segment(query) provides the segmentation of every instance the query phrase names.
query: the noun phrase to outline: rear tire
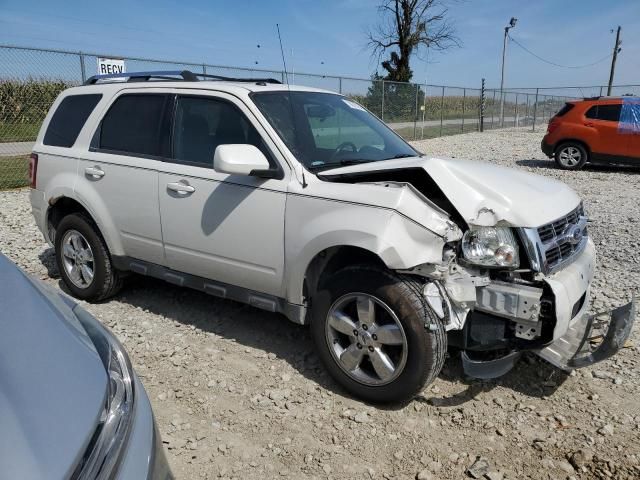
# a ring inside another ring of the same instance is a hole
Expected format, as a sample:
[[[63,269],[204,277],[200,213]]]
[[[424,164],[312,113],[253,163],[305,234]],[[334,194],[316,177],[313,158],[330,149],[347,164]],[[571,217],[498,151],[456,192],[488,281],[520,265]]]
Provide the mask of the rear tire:
[[[386,270],[371,266],[351,266],[336,272],[321,285],[312,299],[312,315],[311,330],[319,356],[332,377],[350,393],[366,401],[377,403],[401,402],[410,400],[437,377],[443,366],[447,349],[445,328],[425,300],[422,291],[423,284],[408,276],[400,276]]]
[[[73,213],[63,218],[56,229],[55,242],[55,257],[60,274],[65,284],[74,296],[80,299],[88,301],[100,301],[115,295],[122,285],[122,279],[120,274],[114,267],[106,245],[97,227],[91,218],[81,213]]]
[[[575,142],[565,142],[558,146],[555,151],[555,160],[559,168],[566,170],[580,170],[587,162],[589,157],[586,149],[582,144]]]

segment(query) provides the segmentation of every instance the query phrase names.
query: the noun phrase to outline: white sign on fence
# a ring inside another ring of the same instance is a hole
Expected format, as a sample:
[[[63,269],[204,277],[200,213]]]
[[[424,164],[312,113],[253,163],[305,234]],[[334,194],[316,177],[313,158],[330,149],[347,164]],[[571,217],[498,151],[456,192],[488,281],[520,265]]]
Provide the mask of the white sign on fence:
[[[124,59],[101,58],[97,58],[98,68],[98,74],[102,75],[105,74],[113,74],[126,73],[126,67]]]

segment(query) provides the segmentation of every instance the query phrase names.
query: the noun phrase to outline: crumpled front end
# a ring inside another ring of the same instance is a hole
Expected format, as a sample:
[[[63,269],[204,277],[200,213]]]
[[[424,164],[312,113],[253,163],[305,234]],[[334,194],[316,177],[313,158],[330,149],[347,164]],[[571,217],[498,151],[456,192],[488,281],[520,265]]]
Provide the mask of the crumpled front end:
[[[484,269],[465,264],[464,259],[457,257],[449,263],[449,268],[424,273],[433,279],[425,289],[425,298],[445,320],[449,334],[449,344],[461,349],[465,373],[476,378],[494,378],[509,372],[524,351],[534,352],[559,368],[567,370],[583,367],[609,358],[621,349],[630,334],[634,320],[635,301],[608,312],[596,315],[588,315],[590,290],[595,270],[596,258],[595,246],[588,236],[586,217],[581,205],[567,215],[542,227],[517,229],[523,258],[519,268],[508,271]]]

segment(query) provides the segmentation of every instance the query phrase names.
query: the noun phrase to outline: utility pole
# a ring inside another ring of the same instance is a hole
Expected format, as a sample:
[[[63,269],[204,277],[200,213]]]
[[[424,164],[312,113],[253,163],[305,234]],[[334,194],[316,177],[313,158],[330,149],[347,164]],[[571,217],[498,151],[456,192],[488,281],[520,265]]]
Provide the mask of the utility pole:
[[[504,128],[504,82],[505,62],[507,41],[508,33],[511,28],[515,27],[517,20],[514,16],[510,20],[509,25],[504,28],[504,35],[502,57],[501,79],[500,94],[501,98],[500,103],[500,126]]]
[[[620,36],[621,30],[621,26],[618,26],[616,35],[616,39],[613,51],[612,61],[611,65],[609,81],[607,91],[607,96],[610,96],[614,77],[615,66],[617,58],[617,54],[621,51],[620,44],[621,46]]]

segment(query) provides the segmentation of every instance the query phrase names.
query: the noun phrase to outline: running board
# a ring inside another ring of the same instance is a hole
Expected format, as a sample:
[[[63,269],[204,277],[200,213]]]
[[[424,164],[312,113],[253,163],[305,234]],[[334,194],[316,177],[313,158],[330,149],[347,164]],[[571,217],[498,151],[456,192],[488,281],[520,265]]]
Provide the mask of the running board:
[[[219,298],[234,300],[264,310],[283,314],[292,322],[303,325],[306,323],[306,307],[289,303],[285,299],[236,286],[177,271],[152,263],[124,256],[115,256],[111,259],[118,270],[130,271],[134,273],[159,279],[178,286],[197,290]]]

